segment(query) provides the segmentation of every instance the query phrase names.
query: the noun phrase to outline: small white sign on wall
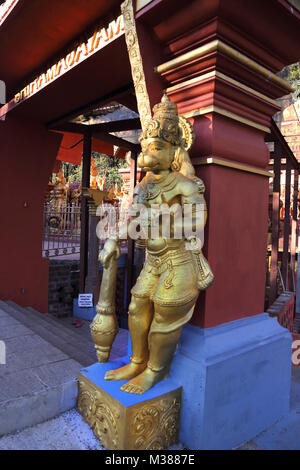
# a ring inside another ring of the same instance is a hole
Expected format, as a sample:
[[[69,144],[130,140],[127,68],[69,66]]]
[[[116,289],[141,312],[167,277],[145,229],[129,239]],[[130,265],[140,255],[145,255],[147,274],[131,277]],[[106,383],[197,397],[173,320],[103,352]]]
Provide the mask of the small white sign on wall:
[[[93,307],[93,294],[91,293],[87,293],[89,294],[79,294],[78,301],[78,306],[81,307]]]

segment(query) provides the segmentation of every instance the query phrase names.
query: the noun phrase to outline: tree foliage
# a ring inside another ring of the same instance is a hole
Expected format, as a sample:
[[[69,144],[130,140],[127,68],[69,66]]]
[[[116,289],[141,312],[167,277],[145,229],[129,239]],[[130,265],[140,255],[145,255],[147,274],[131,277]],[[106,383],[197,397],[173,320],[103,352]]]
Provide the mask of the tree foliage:
[[[127,166],[125,160],[115,157],[102,154],[96,152],[92,152],[92,156],[95,162],[96,167],[99,171],[101,177],[106,177],[106,188],[108,188],[113,184],[118,184],[120,187],[123,183],[122,177],[118,171],[120,168],[124,168]],[[80,183],[82,176],[82,164],[78,165],[73,164],[65,162],[62,162],[63,170],[65,178],[72,183]]]
[[[292,94],[293,98],[296,100],[300,98],[300,62],[297,62],[286,67],[278,74],[280,77],[286,80],[293,86],[295,90]]]

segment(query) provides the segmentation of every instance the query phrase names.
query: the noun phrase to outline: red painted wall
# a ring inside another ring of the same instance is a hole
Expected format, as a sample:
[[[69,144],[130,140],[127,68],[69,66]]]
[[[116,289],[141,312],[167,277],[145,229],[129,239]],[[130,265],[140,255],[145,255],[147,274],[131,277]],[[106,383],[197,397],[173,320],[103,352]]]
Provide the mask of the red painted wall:
[[[19,119],[8,116],[5,122],[0,122],[0,210],[1,217],[0,248],[0,259],[1,263],[0,276],[0,298],[6,300],[10,299],[23,306],[31,306],[42,312],[46,312],[48,307],[48,261],[42,257],[43,209],[44,195],[61,140],[61,135],[46,131],[43,126],[25,119]]]
[[[208,209],[208,219],[205,232],[204,247],[204,253],[207,257],[215,276],[214,284],[205,292],[200,293],[200,297],[197,303],[192,321],[193,324],[202,327],[211,327],[244,317],[262,313],[264,308],[266,256],[268,205],[268,178],[242,171],[234,170],[220,166],[210,165],[197,167],[197,175],[203,179],[207,189],[205,193]]]

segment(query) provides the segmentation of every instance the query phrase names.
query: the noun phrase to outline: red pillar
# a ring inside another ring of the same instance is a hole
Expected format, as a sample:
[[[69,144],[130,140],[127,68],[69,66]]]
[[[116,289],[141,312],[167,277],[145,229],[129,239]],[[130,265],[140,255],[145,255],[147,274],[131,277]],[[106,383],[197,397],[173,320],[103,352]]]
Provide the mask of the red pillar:
[[[292,13],[283,2],[272,0],[247,2],[242,8],[239,0],[186,1],[181,8],[176,1],[176,8],[165,0],[158,2],[151,11],[151,4],[138,12],[138,21],[149,24],[159,39],[165,60],[157,66],[157,72],[171,100],[177,103],[179,111],[193,122],[196,137],[196,141],[190,152],[198,176],[204,180],[209,215],[205,234],[204,251],[210,263],[215,276],[215,283],[205,293],[201,293],[192,322],[199,327],[211,327],[247,316],[263,313],[264,308],[267,229],[268,215],[268,174],[266,170],[269,159],[269,153],[264,141],[264,135],[268,131],[271,116],[280,109],[275,99],[290,92],[289,85],[275,75],[284,65],[297,61],[297,32],[300,26],[299,15]],[[160,21],[154,19],[154,9]],[[168,12],[164,7],[168,4]]]
[[[42,257],[43,211],[44,197],[48,182],[55,160],[60,142],[61,136],[52,132],[47,132],[43,126],[32,122],[27,119],[18,119],[7,116],[6,120],[0,123],[0,175],[1,180],[0,189],[1,221],[0,254],[1,265],[0,276],[0,298],[6,300],[12,300],[23,306],[31,306],[42,312],[48,312],[48,260]]]

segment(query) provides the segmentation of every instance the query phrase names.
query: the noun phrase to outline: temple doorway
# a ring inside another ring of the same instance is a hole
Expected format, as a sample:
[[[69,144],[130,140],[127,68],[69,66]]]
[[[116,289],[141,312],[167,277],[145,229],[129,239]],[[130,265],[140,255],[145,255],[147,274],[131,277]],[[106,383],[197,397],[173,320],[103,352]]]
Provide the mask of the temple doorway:
[[[56,316],[74,316],[92,321],[96,309],[78,309],[78,297],[80,293],[92,293],[94,306],[97,302],[102,275],[102,267],[98,260],[99,251],[103,248],[105,240],[97,237],[96,228],[100,218],[96,213],[99,203],[109,212],[114,212],[118,219],[122,213],[122,219],[129,207],[134,186],[141,176],[141,172],[136,168],[136,158],[139,150],[140,120],[137,112],[116,101],[112,101],[80,115],[71,122],[53,129],[63,135],[61,143],[48,185],[45,197],[43,216],[43,240],[42,255],[49,260],[49,278],[48,311]],[[131,241],[124,240],[121,244],[122,254],[118,263],[116,311],[120,326],[127,327],[127,311],[131,288],[140,270],[143,259],[143,250]],[[107,227],[107,237],[115,227]]]

